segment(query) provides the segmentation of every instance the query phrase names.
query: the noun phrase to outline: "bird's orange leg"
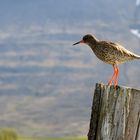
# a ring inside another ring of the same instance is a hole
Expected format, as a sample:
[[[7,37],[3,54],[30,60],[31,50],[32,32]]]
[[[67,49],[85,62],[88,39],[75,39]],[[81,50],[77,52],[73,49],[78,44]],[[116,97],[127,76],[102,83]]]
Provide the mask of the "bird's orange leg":
[[[113,65],[114,72],[111,78],[108,82],[109,87],[111,84],[112,86],[112,82],[116,75],[116,67]]]
[[[115,72],[114,85],[116,86],[118,83],[119,69],[117,64],[115,68]]]

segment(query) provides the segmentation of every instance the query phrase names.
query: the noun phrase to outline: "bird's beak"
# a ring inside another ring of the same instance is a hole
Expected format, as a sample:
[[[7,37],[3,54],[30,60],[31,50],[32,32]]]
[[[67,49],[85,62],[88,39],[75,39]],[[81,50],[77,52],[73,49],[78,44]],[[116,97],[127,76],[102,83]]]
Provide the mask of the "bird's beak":
[[[84,43],[84,41],[82,40],[80,41],[79,41],[73,44],[74,45],[81,44],[79,43]]]

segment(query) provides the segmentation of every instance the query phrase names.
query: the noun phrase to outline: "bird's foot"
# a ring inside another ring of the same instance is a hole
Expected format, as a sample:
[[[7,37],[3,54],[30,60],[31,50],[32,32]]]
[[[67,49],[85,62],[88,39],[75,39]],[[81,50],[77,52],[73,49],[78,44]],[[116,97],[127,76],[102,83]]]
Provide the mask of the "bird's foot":
[[[112,83],[114,83],[114,84],[115,89],[117,87],[118,83],[118,79],[117,78],[113,81],[112,79],[108,81],[108,86],[109,86],[113,85]]]
[[[109,86],[113,85],[112,84],[112,80],[109,80],[108,85]]]

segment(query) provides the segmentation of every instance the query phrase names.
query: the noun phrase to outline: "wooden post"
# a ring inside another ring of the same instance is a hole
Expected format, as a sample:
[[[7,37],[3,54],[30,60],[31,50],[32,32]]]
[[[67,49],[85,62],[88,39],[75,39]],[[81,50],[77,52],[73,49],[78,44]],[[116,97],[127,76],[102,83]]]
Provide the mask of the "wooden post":
[[[140,90],[132,89],[133,88],[121,87],[117,86],[116,88],[113,86],[106,86],[102,84],[96,84],[93,101],[91,117],[90,122],[90,126],[88,136],[88,140],[140,140]]]

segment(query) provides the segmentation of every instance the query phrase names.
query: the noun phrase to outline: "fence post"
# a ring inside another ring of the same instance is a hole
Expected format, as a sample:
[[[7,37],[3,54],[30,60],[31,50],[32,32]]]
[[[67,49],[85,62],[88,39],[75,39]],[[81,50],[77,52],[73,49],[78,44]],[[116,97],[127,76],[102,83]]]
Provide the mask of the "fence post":
[[[140,90],[135,89],[126,87],[122,87],[118,86],[116,88],[113,86],[108,86],[101,84],[96,84],[96,87],[94,92],[94,96],[93,100],[91,117],[90,122],[90,126],[88,136],[88,140],[140,140]]]

